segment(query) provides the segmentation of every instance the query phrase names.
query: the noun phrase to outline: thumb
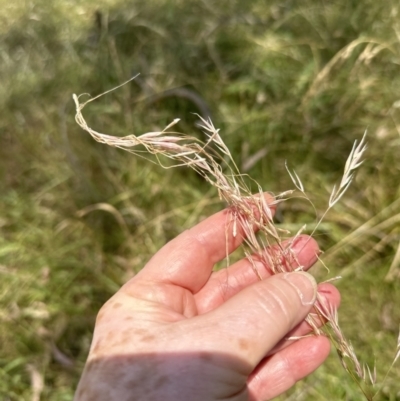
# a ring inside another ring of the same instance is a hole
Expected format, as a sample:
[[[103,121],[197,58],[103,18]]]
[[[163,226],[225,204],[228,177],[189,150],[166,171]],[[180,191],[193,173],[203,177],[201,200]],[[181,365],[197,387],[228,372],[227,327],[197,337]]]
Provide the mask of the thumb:
[[[310,274],[303,272],[293,272],[274,275],[268,279],[248,287],[230,299],[220,307],[203,317],[216,319],[215,324],[218,328],[217,333],[218,339],[214,339],[216,346],[248,362],[253,369],[283,337],[306,317],[315,302],[317,291],[317,284],[315,280]]]

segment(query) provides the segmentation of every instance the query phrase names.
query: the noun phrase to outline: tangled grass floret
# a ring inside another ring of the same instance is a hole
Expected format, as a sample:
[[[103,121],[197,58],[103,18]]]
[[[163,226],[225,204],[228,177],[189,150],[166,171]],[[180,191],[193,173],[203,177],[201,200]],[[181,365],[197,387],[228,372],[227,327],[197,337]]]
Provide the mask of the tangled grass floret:
[[[232,227],[234,237],[236,237],[239,225],[244,233],[244,252],[259,279],[263,279],[256,266],[256,261],[268,266],[272,274],[287,272],[302,269],[293,251],[291,246],[304,230],[305,225],[296,233],[289,245],[282,245],[284,235],[291,234],[274,225],[271,207],[286,200],[296,191],[289,190],[277,195],[272,203],[267,203],[261,187],[257,182],[258,194],[252,193],[245,181],[252,179],[247,175],[241,174],[228,148],[210,119],[205,119],[198,115],[200,122],[199,126],[205,135],[206,141],[172,130],[180,119],[175,119],[161,131],[145,133],[139,136],[132,135],[117,137],[98,132],[89,127],[81,112],[87,104],[131,81],[135,77],[121,85],[81,103],[80,98],[85,95],[72,95],[76,106],[76,122],[98,142],[127,151],[145,158],[147,153],[154,155],[158,164],[165,168],[184,166],[190,167],[216,188],[220,197],[231,208],[227,227]],[[315,305],[316,314],[309,314],[306,320],[315,333],[328,335],[336,349],[343,367],[357,384],[368,401],[372,401],[377,393],[375,389],[376,381],[376,368],[371,369],[359,361],[351,344],[345,337],[340,327],[336,308],[318,295]],[[356,171],[363,162],[362,158],[366,149],[366,131],[360,142],[355,141],[345,165],[343,176],[339,185],[333,187],[327,206],[311,235],[316,231],[326,214],[343,196],[351,184]],[[295,171],[291,172],[286,163],[286,168],[297,190],[308,200],[303,183]],[[392,365],[400,358],[400,336],[399,336],[396,355]],[[164,165],[160,155],[173,161],[172,165]],[[227,252],[227,263],[229,266],[229,256]],[[256,236],[254,228],[259,232]],[[320,328],[321,322],[326,324]]]

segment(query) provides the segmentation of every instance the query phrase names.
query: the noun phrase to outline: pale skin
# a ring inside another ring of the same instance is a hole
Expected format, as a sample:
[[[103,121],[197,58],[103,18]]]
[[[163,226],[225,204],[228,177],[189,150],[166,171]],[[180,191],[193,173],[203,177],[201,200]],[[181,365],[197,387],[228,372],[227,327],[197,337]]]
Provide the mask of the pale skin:
[[[285,273],[271,276],[270,268],[259,263],[256,267],[263,280],[259,280],[248,260],[243,259],[220,271],[212,272],[215,263],[225,258],[227,249],[230,254],[243,242],[243,234],[239,228],[235,237],[229,223],[230,210],[224,210],[208,218],[165,245],[138,274],[126,283],[101,309],[97,317],[91,350],[75,396],[75,401],[218,401],[259,401],[270,400],[292,387],[295,383],[315,370],[327,357],[330,347],[329,340],[323,336],[304,336],[311,331],[304,319],[312,310],[317,291],[333,306],[339,306],[340,298],[338,291],[330,284],[317,285],[312,276],[304,272]],[[315,240],[302,235],[292,245],[298,261],[306,270],[316,261],[319,250]]]

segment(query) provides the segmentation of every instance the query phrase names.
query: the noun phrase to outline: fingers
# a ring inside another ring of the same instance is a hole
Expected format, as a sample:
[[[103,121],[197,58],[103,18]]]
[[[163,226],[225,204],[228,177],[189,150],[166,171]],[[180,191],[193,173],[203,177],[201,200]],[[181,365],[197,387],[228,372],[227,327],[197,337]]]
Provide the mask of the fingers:
[[[198,311],[200,314],[214,309],[239,292],[248,286],[260,280],[258,274],[264,279],[271,276],[272,269],[256,257],[254,259],[255,267],[247,258],[243,259],[229,267],[213,273],[206,285],[195,295]],[[302,235],[294,241],[290,239],[282,244],[283,249],[290,245],[292,257],[290,261],[291,265],[287,270],[293,270],[302,265],[303,270],[307,270],[316,262],[319,251],[318,245],[314,239],[308,236]],[[257,270],[257,274],[254,270],[254,266]]]
[[[325,337],[321,336],[307,338],[297,341],[283,350],[263,360],[249,378],[248,387],[251,401],[263,401],[271,399],[286,391],[298,381],[311,373],[322,364],[329,354],[330,348],[329,340]]]
[[[237,248],[244,241],[244,232],[242,228],[236,221],[233,217],[232,210],[228,208],[208,218],[194,227],[184,232],[164,246],[149,262],[134,279],[134,283],[139,279],[143,279],[181,286],[195,293],[203,287],[209,278],[215,263],[223,259]],[[274,211],[273,198],[266,193],[264,206],[269,207],[272,215]]]
[[[289,331],[295,327],[304,319],[311,309],[316,298],[317,284],[312,276],[304,272],[280,273],[265,280],[252,285],[241,291],[218,308],[213,311],[199,317],[200,325],[206,320],[205,324],[216,328],[218,335],[212,337],[212,346],[225,351],[247,362],[253,370],[259,363]]]
[[[291,345],[301,337],[305,336],[309,334],[313,331],[312,327],[305,321],[303,321],[285,336],[269,353],[269,356]],[[340,294],[336,287],[328,283],[323,283],[318,285],[318,294],[324,298],[327,304],[331,305],[334,309],[338,309],[340,305]],[[326,321],[320,314],[318,314],[314,306],[310,313],[310,314],[315,317],[315,322],[317,327],[321,327]]]

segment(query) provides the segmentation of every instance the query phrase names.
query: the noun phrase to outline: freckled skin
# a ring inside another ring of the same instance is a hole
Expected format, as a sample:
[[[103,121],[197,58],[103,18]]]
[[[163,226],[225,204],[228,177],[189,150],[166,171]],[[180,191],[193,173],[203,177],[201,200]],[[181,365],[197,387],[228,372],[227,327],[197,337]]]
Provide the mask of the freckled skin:
[[[96,322],[97,323],[101,321],[101,320],[104,316],[105,313],[106,312],[102,311],[97,315]]]
[[[238,344],[239,342],[239,347],[243,350],[248,350],[250,347],[249,341],[248,341],[245,339],[241,338],[240,340],[239,338]]]
[[[102,350],[101,341],[100,339],[97,343],[96,342],[93,348],[93,352],[92,350],[93,353],[97,353],[101,348]]]
[[[156,340],[156,336],[152,335],[146,335],[148,336],[143,336],[140,340],[143,342],[150,342],[154,340],[155,338]]]

